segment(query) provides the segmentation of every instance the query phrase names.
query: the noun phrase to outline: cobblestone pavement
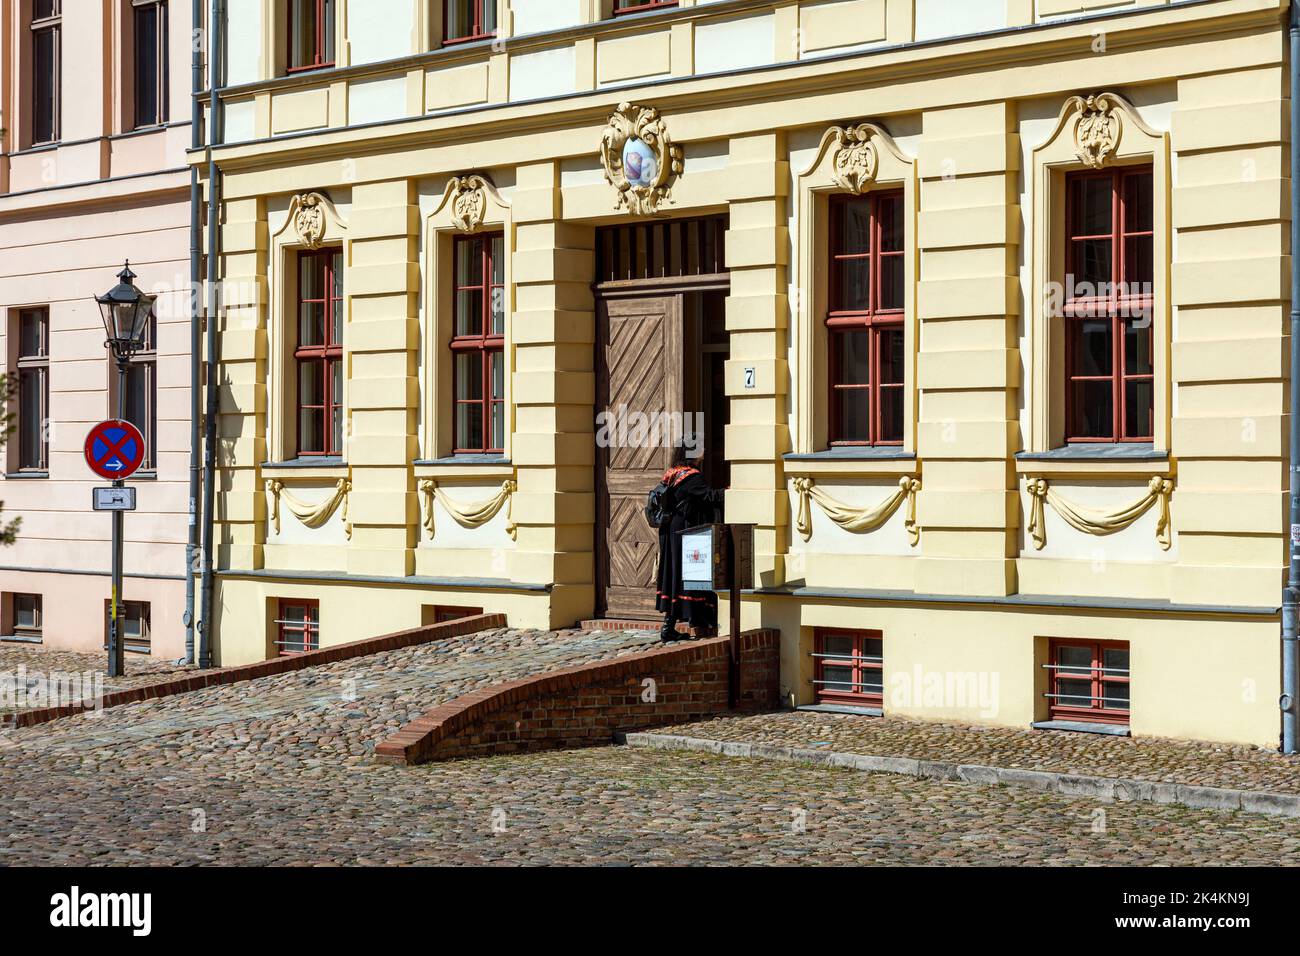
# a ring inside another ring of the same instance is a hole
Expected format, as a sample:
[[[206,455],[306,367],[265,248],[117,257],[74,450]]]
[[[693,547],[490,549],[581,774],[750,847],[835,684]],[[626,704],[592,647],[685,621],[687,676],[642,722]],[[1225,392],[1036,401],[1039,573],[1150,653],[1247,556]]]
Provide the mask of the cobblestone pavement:
[[[0,715],[52,705],[50,690],[56,683],[69,688],[76,700],[59,699],[57,703],[73,703],[85,696],[93,696],[95,682],[101,680],[104,693],[162,681],[176,676],[205,673],[198,669],[173,662],[130,653],[125,656],[126,674],[110,680],[106,674],[107,653],[93,654],[49,649],[28,643],[0,643]]]
[[[548,633],[500,630],[106,711],[0,734],[0,864],[583,863],[1162,863],[1300,863],[1300,820],[1140,804],[1107,805],[1016,788],[982,787],[804,766],[613,747],[405,768],[378,764],[367,756],[376,741],[426,708],[479,686],[580,661],[617,656],[652,642],[652,633]]]
[[[1151,738],[1131,738],[1067,732],[975,727],[886,716],[880,718],[801,711],[786,711],[753,716],[724,717],[662,729],[663,733],[699,738],[769,744],[849,753],[929,759],[1018,769],[1051,771],[1271,792],[1300,793],[1300,759],[1252,747]]]

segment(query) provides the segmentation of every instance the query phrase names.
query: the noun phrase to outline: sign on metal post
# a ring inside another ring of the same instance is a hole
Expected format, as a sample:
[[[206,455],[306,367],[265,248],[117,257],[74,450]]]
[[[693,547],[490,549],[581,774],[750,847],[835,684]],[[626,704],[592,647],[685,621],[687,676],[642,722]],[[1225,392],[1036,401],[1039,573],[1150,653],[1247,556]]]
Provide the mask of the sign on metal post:
[[[94,511],[135,511],[137,506],[136,491],[135,487],[95,487],[93,491],[93,497],[92,506]]]
[[[84,449],[86,462],[92,471],[100,477],[110,480],[121,480],[129,477],[137,471],[144,459],[145,443],[142,434],[132,423],[121,420],[107,420],[93,427],[87,437]]]

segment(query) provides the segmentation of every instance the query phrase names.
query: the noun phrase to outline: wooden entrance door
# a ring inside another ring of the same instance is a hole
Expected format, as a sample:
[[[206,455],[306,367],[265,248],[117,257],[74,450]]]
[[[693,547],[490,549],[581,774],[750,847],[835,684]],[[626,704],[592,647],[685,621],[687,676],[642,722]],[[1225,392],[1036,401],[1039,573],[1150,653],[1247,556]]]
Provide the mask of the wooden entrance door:
[[[610,438],[597,446],[597,600],[601,614],[611,617],[649,618],[655,616],[658,532],[648,526],[642,513],[646,496],[667,469],[671,452],[666,441],[635,440],[635,414],[681,413],[683,406],[683,311],[681,295],[652,295],[624,298],[602,298],[598,304],[597,375],[597,410],[605,412]],[[617,427],[621,420],[628,423],[626,430]]]

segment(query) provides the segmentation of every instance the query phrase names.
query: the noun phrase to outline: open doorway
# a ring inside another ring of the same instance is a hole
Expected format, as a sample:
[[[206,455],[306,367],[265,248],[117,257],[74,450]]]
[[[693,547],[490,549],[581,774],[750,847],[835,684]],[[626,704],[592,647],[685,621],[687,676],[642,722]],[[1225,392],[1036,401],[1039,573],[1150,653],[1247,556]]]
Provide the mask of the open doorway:
[[[646,524],[642,511],[646,495],[666,471],[674,442],[685,443],[695,465],[716,488],[729,484],[724,435],[729,412],[724,377],[728,346],[725,324],[725,303],[729,284],[721,253],[726,217],[631,224],[598,231],[596,379],[597,386],[596,529],[597,614],[607,617],[653,619],[658,533]]]

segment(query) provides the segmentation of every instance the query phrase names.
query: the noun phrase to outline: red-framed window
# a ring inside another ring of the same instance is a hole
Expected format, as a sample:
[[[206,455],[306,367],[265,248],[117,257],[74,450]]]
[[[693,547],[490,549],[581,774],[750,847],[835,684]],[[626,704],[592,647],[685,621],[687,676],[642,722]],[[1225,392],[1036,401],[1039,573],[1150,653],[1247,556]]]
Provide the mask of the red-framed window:
[[[18,335],[17,370],[18,375],[16,420],[17,464],[19,472],[43,473],[49,468],[50,399],[50,333],[49,308],[19,309],[17,316]]]
[[[1050,716],[1054,719],[1125,724],[1129,722],[1130,700],[1130,661],[1129,646],[1126,642],[1073,640],[1050,640],[1049,687],[1048,696]]]
[[[815,671],[814,684],[818,702],[880,707],[883,703],[883,640],[881,631],[820,628],[815,631]]]
[[[1154,434],[1154,381],[1152,323],[1154,267],[1153,179],[1151,166],[1118,169],[1110,172],[1073,174],[1067,178],[1065,343],[1066,361],[1066,442],[1151,442]]]
[[[343,413],[342,282],[342,252],[336,248],[300,253],[299,260],[299,312],[297,345],[294,353],[297,375],[297,447],[299,456],[338,456],[342,454]]]
[[[335,63],[335,0],[288,0],[289,6],[287,35],[288,39],[288,72],[293,73],[332,67]]]
[[[32,113],[31,136],[32,145],[57,142],[61,135],[61,72],[62,64],[61,31],[62,26],[61,15],[62,0],[33,0],[30,25],[32,48]]]
[[[132,0],[134,43],[133,49],[134,127],[143,128],[163,124],[169,119],[169,16],[167,0]]]
[[[497,0],[444,0],[444,43],[455,43],[486,39],[495,35],[497,30]]]
[[[640,12],[678,6],[678,0],[615,0],[614,15]]]
[[[280,599],[278,606],[276,647],[279,656],[293,656],[320,649],[320,621],[319,602],[315,600],[295,599]]]
[[[828,311],[826,317],[829,395],[828,437],[831,445],[903,445],[905,364],[903,319],[906,298],[903,196],[902,190],[857,196],[832,196],[830,211]]]
[[[498,453],[504,450],[505,424],[505,371],[504,340],[505,327],[504,238],[503,232],[456,237],[454,248],[454,289],[452,354],[454,453]]]

